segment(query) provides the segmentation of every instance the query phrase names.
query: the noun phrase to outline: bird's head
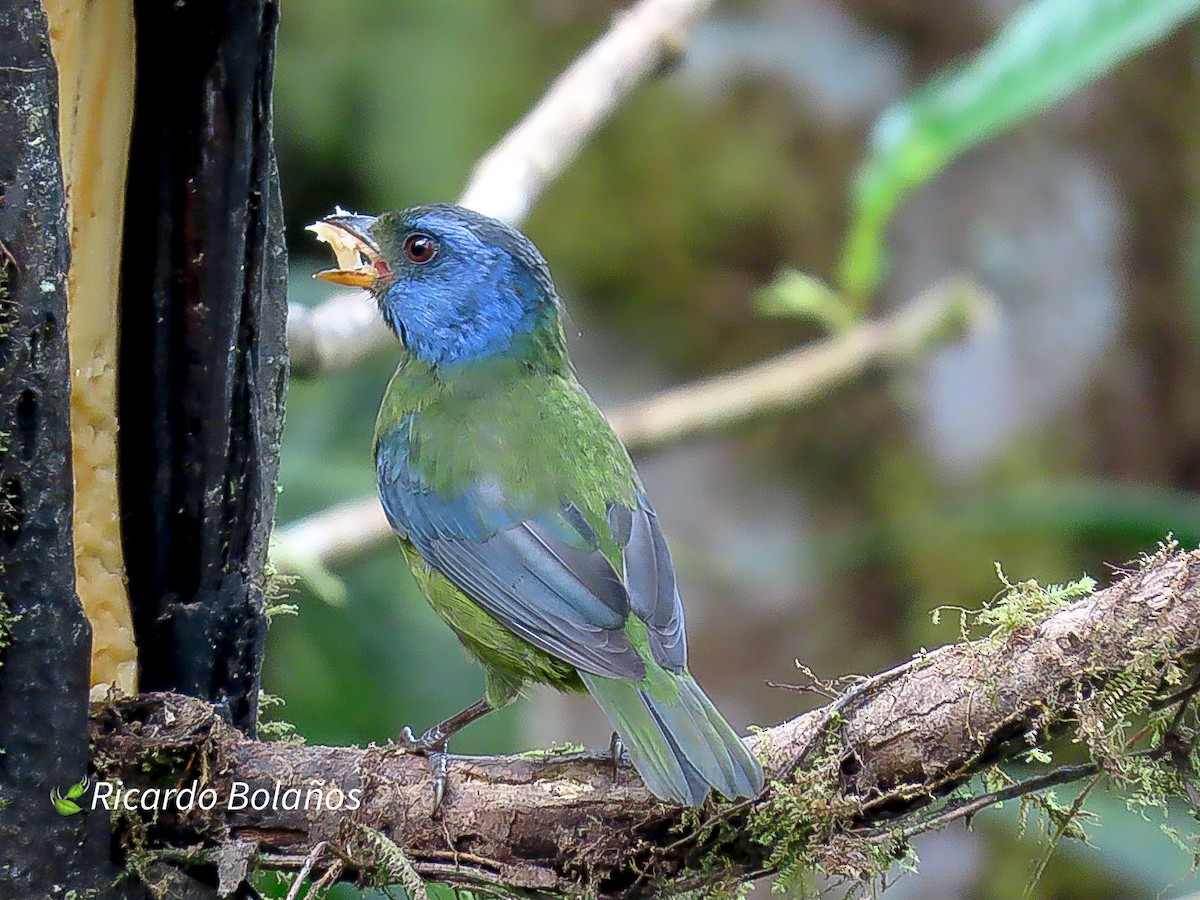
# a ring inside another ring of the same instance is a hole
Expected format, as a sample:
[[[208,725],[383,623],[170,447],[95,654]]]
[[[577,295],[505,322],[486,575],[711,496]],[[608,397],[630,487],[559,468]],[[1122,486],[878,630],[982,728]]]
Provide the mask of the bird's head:
[[[316,278],[367,288],[375,296],[384,318],[409,352],[433,368],[452,368],[460,364],[498,357],[561,357],[563,352],[557,295],[545,260],[529,238],[502,222],[454,205],[431,205],[384,213],[375,218],[339,212],[309,227],[337,253],[339,268],[317,273]]]

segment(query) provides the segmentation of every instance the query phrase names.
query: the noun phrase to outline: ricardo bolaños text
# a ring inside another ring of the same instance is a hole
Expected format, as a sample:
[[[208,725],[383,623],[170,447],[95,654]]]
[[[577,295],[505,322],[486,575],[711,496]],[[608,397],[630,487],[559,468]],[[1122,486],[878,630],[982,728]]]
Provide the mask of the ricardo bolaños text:
[[[252,788],[247,782],[233,781],[228,795],[224,798],[212,787],[202,787],[195,781],[185,788],[126,788],[119,783],[101,781],[96,783],[91,809],[189,812],[195,809],[210,811],[220,804],[228,811],[249,810],[304,810],[353,811],[360,808],[362,788],[344,790],[336,786],[320,785],[307,788],[292,787],[284,788],[278,780],[272,789],[265,787]]]

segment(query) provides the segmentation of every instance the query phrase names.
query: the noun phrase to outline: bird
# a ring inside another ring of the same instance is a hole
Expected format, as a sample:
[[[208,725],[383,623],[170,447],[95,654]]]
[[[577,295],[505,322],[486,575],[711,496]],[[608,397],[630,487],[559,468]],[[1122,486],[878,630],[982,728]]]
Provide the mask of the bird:
[[[416,737],[405,726],[398,742],[406,750],[427,755],[434,774],[434,813],[442,804],[446,784],[448,739],[465,725],[517,698],[528,684],[544,684],[564,692],[588,691],[614,727],[614,768],[622,745],[649,791],[662,800],[697,808],[714,791],[730,800],[755,797],[763,790],[763,767],[690,675],[682,604],[668,546],[654,508],[622,442],[576,377],[564,340],[563,306],[545,258],[529,238],[506,223],[452,204],[434,204],[368,216],[339,210],[309,227],[337,253],[337,268],[316,273],[317,278],[368,289],[403,350],[384,394],[373,434],[378,497],[421,592],[486,674],[482,699]]]

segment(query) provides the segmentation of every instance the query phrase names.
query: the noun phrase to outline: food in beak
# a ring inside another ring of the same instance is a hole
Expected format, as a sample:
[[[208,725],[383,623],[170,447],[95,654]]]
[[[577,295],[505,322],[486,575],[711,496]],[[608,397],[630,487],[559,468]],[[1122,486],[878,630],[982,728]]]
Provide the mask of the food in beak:
[[[337,208],[334,214],[309,225],[307,229],[333,250],[338,268],[316,272],[314,277],[340,284],[364,288],[374,287],[379,278],[387,275],[387,267],[368,230],[374,219],[370,217],[356,215]]]

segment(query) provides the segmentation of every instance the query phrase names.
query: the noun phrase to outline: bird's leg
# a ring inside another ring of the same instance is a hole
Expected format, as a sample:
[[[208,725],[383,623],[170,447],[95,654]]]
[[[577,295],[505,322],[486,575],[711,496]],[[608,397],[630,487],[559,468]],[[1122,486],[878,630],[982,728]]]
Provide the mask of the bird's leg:
[[[409,752],[425,753],[438,750],[444,750],[448,739],[455,733],[467,725],[495,709],[492,703],[486,698],[481,699],[465,709],[428,729],[420,738],[414,738],[410,727],[406,726],[401,730],[400,741]]]
[[[449,738],[459,730],[497,708],[485,697],[458,713],[431,727],[419,738],[415,738],[410,727],[406,726],[401,730],[398,742],[407,752],[427,755],[434,781],[434,800],[432,813],[437,813],[442,803],[447,778],[448,760],[446,751]]]

